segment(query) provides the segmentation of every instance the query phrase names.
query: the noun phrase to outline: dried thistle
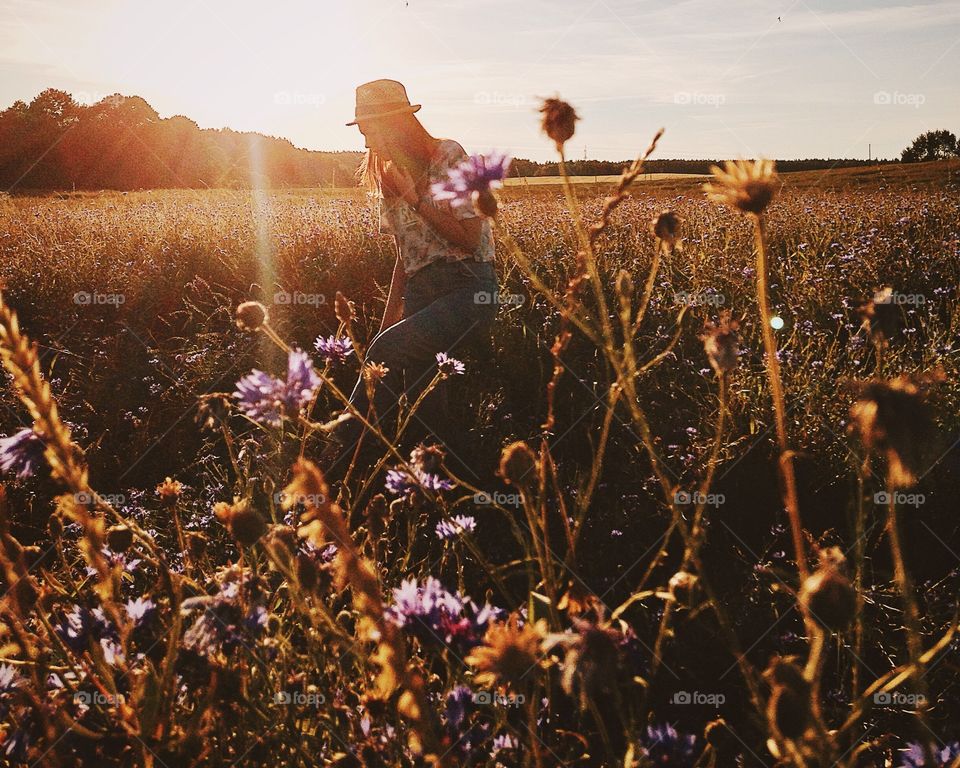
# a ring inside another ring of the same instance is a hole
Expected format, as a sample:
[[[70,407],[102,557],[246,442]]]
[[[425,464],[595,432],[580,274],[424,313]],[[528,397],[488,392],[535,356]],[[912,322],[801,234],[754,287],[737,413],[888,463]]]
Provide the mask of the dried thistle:
[[[106,532],[106,541],[112,552],[120,553],[124,552],[132,546],[133,542],[133,532],[127,525],[118,524],[109,527]]]
[[[875,292],[871,299],[861,304],[857,309],[862,321],[862,327],[869,335],[874,344],[880,347],[887,347],[890,341],[897,337],[900,331],[901,319],[901,312],[893,300],[893,289],[889,285]]]
[[[236,325],[240,330],[249,331],[258,331],[262,325],[268,322],[269,315],[266,307],[261,302],[253,301],[240,303],[237,308],[235,314]]]
[[[777,191],[778,178],[775,172],[775,162],[765,159],[754,161],[727,161],[722,169],[717,166],[712,166],[713,183],[706,183],[703,188],[709,198],[744,212],[759,215],[763,213],[773,199]]]
[[[484,635],[483,644],[475,647],[464,660],[476,670],[475,680],[477,685],[486,687],[501,684],[517,686],[522,683],[525,677],[539,667],[540,651],[540,643],[545,633],[546,624],[542,619],[534,625],[526,624],[520,628],[518,616],[514,615],[505,622],[492,623]]]
[[[857,435],[869,453],[880,453],[885,457],[891,488],[905,488],[916,484],[921,471],[921,456],[924,448],[933,433],[933,422],[926,402],[917,382],[909,376],[902,375],[889,381],[873,381],[864,385],[858,399],[850,409],[851,422],[847,430]]]
[[[227,528],[233,538],[240,544],[249,546],[253,544],[263,536],[267,529],[264,519],[253,507],[249,499],[240,499],[231,504],[219,501],[214,507],[214,514]]]
[[[164,506],[174,506],[181,496],[183,487],[182,483],[174,480],[168,476],[165,480],[156,487],[156,492]]]
[[[674,250],[682,250],[681,226],[683,220],[673,209],[662,212],[651,221],[651,232],[659,241],[662,249],[666,252]]]
[[[856,590],[843,572],[844,556],[838,547],[830,547],[819,552],[820,564],[817,570],[805,580],[799,593],[798,599],[805,612],[826,629],[837,632],[843,630],[853,619],[856,609]]]
[[[561,686],[567,695],[577,697],[582,711],[587,711],[591,701],[599,701],[602,696],[611,694],[616,690],[618,682],[618,665],[620,633],[615,628],[583,619],[574,619],[575,632],[550,635],[543,645],[559,645],[566,648],[562,664]]]
[[[794,740],[800,739],[812,725],[813,719],[810,703],[810,686],[804,677],[803,672],[791,657],[779,658],[773,659],[764,674],[771,687],[771,694],[767,706],[767,713],[768,724],[774,736],[781,740],[789,739]]]
[[[678,571],[671,576],[668,583],[668,589],[671,596],[679,603],[683,605],[690,605],[695,595],[698,581],[698,577],[690,572],[684,571]]]
[[[704,323],[704,331],[699,335],[711,366],[718,375],[722,375],[731,371],[736,367],[739,353],[739,321],[733,318],[730,310],[722,310],[719,317],[719,322],[708,321]]]
[[[353,302],[349,301],[344,294],[337,290],[335,301],[335,315],[340,322],[349,327],[355,317],[355,314]]]
[[[374,385],[383,379],[389,372],[389,368],[381,363],[368,362],[364,365],[362,373],[365,381]]]
[[[564,144],[575,134],[575,122],[580,119],[573,107],[568,103],[558,98],[548,98],[543,101],[539,110],[542,115],[541,128],[546,135],[554,141],[558,152],[562,153]]]
[[[539,464],[536,456],[532,449],[523,441],[517,441],[505,447],[502,452],[499,468],[499,475],[509,484],[521,486],[529,484],[536,478]]]

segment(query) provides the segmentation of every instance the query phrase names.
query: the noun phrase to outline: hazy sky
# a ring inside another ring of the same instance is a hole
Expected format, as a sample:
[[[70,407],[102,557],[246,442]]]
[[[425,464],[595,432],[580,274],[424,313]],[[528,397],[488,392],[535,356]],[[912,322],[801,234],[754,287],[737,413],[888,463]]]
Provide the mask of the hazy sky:
[[[657,127],[667,128],[658,157],[866,157],[869,142],[875,157],[894,156],[925,128],[946,128],[960,133],[960,1],[901,2],[830,0],[689,0],[678,2],[623,0],[363,0],[252,3],[245,0],[168,0],[158,3],[99,0],[0,0],[0,105],[30,99],[45,87],[59,87],[88,102],[116,92],[143,96],[164,117],[182,113],[205,127],[229,127],[288,137],[298,146],[316,149],[362,149],[362,137],[343,124],[352,117],[354,86],[366,80],[387,76],[403,81],[431,133],[458,139],[472,152],[500,148],[516,156],[548,159],[553,151],[537,130],[537,98],[557,93],[577,107],[582,117],[570,154],[624,160],[642,150]]]

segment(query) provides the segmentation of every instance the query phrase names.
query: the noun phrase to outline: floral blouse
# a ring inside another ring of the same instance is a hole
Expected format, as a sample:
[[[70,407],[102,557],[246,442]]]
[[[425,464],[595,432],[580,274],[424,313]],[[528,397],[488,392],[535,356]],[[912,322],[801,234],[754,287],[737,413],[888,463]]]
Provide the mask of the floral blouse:
[[[471,258],[479,262],[494,261],[494,242],[491,224],[485,219],[481,229],[480,242],[476,250],[471,253],[457,247],[436,233],[424,219],[414,211],[412,206],[400,199],[379,198],[379,233],[392,235],[396,238],[406,274],[411,275],[434,261],[453,262]],[[445,138],[440,144],[438,151],[430,166],[429,175],[430,184],[445,180],[449,169],[459,164],[467,158],[467,153],[458,142]],[[447,201],[433,201],[428,185],[426,193],[420,197],[420,207],[430,205],[447,210],[459,219],[474,218],[478,216],[471,204],[452,206]]]

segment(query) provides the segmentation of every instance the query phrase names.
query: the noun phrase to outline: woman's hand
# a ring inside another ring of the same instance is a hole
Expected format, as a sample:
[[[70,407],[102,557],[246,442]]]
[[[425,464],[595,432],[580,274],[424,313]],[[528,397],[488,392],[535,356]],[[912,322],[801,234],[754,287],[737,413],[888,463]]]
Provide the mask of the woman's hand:
[[[409,172],[392,161],[388,161],[383,167],[382,182],[383,190],[388,197],[394,197],[402,199],[414,207],[419,199],[417,194],[414,181]]]

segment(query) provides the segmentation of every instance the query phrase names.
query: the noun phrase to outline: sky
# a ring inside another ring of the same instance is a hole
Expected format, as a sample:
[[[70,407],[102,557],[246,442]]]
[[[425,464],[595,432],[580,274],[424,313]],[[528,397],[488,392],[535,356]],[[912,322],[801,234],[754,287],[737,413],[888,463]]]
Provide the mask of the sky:
[[[164,117],[182,113],[205,128],[227,127],[285,137],[304,148],[362,150],[363,140],[356,128],[343,125],[352,118],[355,85],[384,76],[403,81],[413,102],[424,105],[418,115],[432,135],[458,139],[471,153],[497,149],[536,160],[555,159],[555,150],[539,131],[537,105],[542,97],[558,95],[574,105],[582,117],[567,154],[620,161],[640,154],[658,127],[667,129],[656,158],[853,157],[894,157],[924,130],[946,128],[960,134],[960,2],[954,0],[867,2],[860,0],[659,0],[338,0],[251,2],[244,0],[167,0],[162,3],[110,0],[0,0],[0,109],[49,87],[62,88],[87,104],[114,93],[142,96]]]

